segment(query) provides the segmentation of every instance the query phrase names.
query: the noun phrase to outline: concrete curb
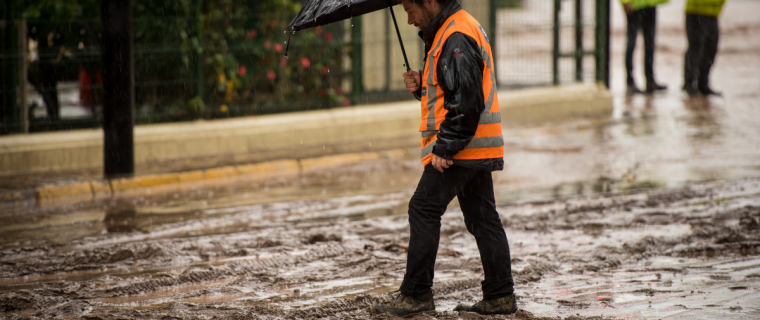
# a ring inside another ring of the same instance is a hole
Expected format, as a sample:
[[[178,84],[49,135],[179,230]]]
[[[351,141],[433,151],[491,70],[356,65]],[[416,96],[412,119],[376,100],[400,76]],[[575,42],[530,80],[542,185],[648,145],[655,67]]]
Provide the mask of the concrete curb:
[[[202,121],[143,125],[134,128],[135,149],[135,165],[144,173],[178,172],[201,168],[231,166],[279,160],[322,157],[337,154],[350,154],[419,146],[420,103],[415,100],[355,107]],[[85,129],[68,131],[0,136],[0,180],[5,175],[34,174],[86,170],[101,172],[103,165],[103,129]],[[498,92],[502,122],[507,126],[537,125],[603,117],[612,115],[612,96],[605,88],[592,84],[574,84]],[[174,179],[158,176],[154,179]],[[195,179],[191,175],[182,179]]]
[[[189,187],[210,186],[229,182],[236,179],[263,179],[275,177],[291,176],[336,166],[378,159],[394,159],[409,158],[411,155],[407,149],[396,149],[387,151],[343,154],[312,158],[289,160],[278,160],[246,165],[217,167],[209,169],[172,173],[147,175],[124,178],[110,179],[99,179],[54,185],[47,185],[29,189],[0,193],[0,204],[7,205],[12,205],[16,203],[34,201],[40,206],[67,204],[84,201],[116,197],[146,194],[159,194],[164,192],[181,190]]]

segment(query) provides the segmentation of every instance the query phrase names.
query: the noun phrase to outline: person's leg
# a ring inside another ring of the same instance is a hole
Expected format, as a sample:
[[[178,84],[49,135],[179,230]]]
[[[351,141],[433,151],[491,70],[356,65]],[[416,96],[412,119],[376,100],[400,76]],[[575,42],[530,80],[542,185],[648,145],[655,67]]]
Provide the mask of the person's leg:
[[[686,51],[683,64],[683,89],[689,93],[696,93],[697,85],[697,75],[699,72],[699,62],[701,58],[700,50],[702,52],[702,38],[700,35],[700,31],[698,17],[693,14],[686,14],[686,38],[689,42],[689,47]]]
[[[627,43],[625,61],[626,64],[627,80],[626,82],[629,87],[635,87],[635,83],[633,75],[633,56],[636,44],[637,36],[640,25],[640,18],[641,12],[638,10],[627,15]]]
[[[464,220],[467,230],[475,237],[481,257],[485,275],[485,279],[482,283],[483,299],[493,299],[509,295],[514,292],[514,282],[512,277],[510,253],[507,237],[495,205],[492,175],[491,172],[479,171],[457,195],[464,216]]]
[[[657,14],[656,7],[651,7],[649,8],[641,9],[642,13],[642,22],[641,27],[644,38],[645,52],[645,57],[644,61],[645,69],[645,75],[647,83],[646,91],[651,91],[664,89],[664,87],[657,85],[654,76],[653,66],[654,62],[655,41],[656,29],[656,18]]]
[[[434,272],[434,266],[439,245],[441,218],[450,202],[462,189],[477,171],[473,169],[456,166],[452,166],[441,173],[431,165],[427,165],[425,168],[416,190],[410,201],[409,206],[410,237],[408,251],[406,272],[400,290],[403,295],[415,297],[429,295],[432,291]]]
[[[703,53],[702,60],[699,66],[699,76],[697,86],[700,91],[705,94],[712,94],[716,93],[709,87],[709,74],[717,54],[719,37],[719,27],[717,17],[700,16],[701,23],[704,31]]]

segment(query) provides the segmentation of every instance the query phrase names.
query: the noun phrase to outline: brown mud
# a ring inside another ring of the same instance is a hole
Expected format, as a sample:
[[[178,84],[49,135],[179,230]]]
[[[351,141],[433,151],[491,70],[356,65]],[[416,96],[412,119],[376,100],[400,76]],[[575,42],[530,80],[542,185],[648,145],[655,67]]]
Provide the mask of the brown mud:
[[[392,210],[409,194],[384,196],[387,201],[372,200],[373,206],[366,204],[371,196],[343,197],[240,207],[222,215],[218,209],[202,210],[197,219],[165,224],[150,230],[111,233],[64,242],[29,246],[7,244],[0,254],[0,315],[6,318],[84,318],[89,319],[154,318],[199,319],[204,318],[277,319],[281,318],[388,319],[393,317],[369,314],[370,305],[390,300],[404,274],[408,231],[406,216]],[[454,207],[443,218],[434,289],[440,319],[537,319],[557,316],[568,319],[617,318],[647,318],[666,315],[708,319],[714,314],[727,313],[750,318],[760,314],[760,179],[745,179],[727,182],[695,184],[682,188],[630,192],[505,205],[499,207],[511,245],[513,270],[520,314],[488,317],[450,311],[458,302],[479,300],[482,269],[474,240],[466,231],[458,208]],[[245,231],[225,232],[221,221],[250,227]],[[356,213],[377,211],[378,207],[388,209],[387,214],[356,218]]]

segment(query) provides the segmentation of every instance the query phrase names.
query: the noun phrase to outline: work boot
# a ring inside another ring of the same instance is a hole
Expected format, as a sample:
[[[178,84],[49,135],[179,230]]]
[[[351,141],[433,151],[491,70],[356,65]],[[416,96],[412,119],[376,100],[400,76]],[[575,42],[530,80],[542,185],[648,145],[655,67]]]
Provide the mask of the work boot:
[[[648,82],[646,88],[646,92],[648,93],[652,93],[656,91],[665,90],[667,89],[667,86],[660,85],[654,82]]]
[[[435,306],[432,292],[430,293],[415,297],[408,296],[400,293],[395,300],[387,304],[381,305],[374,305],[372,310],[376,313],[388,313],[402,317],[410,315],[423,313],[428,315],[435,316]]]
[[[473,305],[466,305],[460,304],[455,307],[453,311],[461,311],[474,312],[483,315],[498,314],[507,315],[515,313],[518,309],[516,303],[516,297],[514,293],[507,296],[487,300],[485,299]]]
[[[720,92],[715,91],[708,87],[698,88],[699,93],[703,94],[704,95],[709,95],[722,96],[722,93]]]
[[[631,95],[641,93],[643,92],[634,84],[628,84],[627,86],[626,93],[627,95]]]
[[[681,89],[685,92],[690,96],[693,96],[701,94],[699,90],[693,86],[691,86],[683,85],[685,86]]]

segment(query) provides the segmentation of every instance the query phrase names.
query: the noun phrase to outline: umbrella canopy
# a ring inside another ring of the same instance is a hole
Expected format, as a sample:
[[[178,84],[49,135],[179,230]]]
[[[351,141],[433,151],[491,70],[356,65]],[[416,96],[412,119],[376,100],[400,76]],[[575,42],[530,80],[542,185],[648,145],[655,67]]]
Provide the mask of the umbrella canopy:
[[[311,0],[306,3],[288,26],[286,31],[292,32],[332,23],[390,7],[394,5],[400,4],[403,0]]]
[[[394,12],[391,7],[394,5],[400,4],[403,0],[309,0],[302,8],[296,16],[287,27],[286,32],[292,32],[323,25],[347,19],[386,8],[390,8],[394,23],[404,59],[407,71],[411,70],[408,61],[403,44],[396,20]],[[287,58],[287,51],[291,40],[288,40],[288,47],[286,47],[285,55]]]

